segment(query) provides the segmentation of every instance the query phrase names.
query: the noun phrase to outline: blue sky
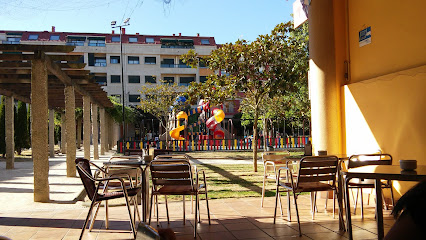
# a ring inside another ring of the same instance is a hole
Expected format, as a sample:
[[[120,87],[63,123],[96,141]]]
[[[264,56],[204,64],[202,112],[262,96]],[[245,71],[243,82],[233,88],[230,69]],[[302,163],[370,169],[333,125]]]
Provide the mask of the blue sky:
[[[126,27],[126,32],[131,34],[138,33],[142,34],[167,35],[182,33],[182,35],[195,36],[198,32],[202,36],[214,36],[217,43],[234,42],[238,39],[254,40],[258,35],[269,33],[277,23],[291,21],[292,5],[295,0],[168,0],[171,4],[164,4],[162,0],[48,0],[0,0],[0,30],[49,31],[53,25],[58,32],[97,32],[106,33],[111,32],[110,22],[115,19],[118,23],[130,16],[130,26]]]

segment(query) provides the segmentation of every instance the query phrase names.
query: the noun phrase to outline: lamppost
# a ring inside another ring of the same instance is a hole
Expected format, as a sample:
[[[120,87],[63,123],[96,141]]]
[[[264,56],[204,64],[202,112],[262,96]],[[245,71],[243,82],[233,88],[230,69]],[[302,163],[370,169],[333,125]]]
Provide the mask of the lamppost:
[[[122,138],[123,144],[123,152],[125,155],[126,145],[126,136],[125,117],[125,94],[124,75],[123,51],[122,36],[122,27],[130,25],[129,22],[130,18],[128,18],[120,25],[116,25],[116,21],[112,21],[111,23],[111,27],[114,28],[119,28],[120,32],[120,55],[121,75],[122,95],[122,118],[123,124],[122,122],[123,130]]]

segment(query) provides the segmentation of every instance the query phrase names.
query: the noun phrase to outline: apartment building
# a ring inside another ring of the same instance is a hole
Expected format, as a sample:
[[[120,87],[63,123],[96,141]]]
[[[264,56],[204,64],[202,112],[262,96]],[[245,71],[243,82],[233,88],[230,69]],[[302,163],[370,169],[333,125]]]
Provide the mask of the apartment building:
[[[123,64],[123,74],[125,99],[125,105],[137,105],[140,95],[138,91],[143,84],[148,83],[161,84],[160,80],[187,86],[192,82],[203,82],[211,72],[204,66],[197,68],[191,68],[180,61],[180,56],[186,53],[191,49],[195,50],[199,55],[209,55],[211,51],[217,48],[214,37],[184,36],[180,34],[169,36],[130,34],[126,34],[123,27],[120,45],[120,34],[114,31],[110,34],[96,33],[56,32],[54,26],[51,31],[36,32],[32,31],[0,31],[0,42],[8,44],[34,44],[57,45],[69,45],[76,46],[75,52],[84,53],[84,57],[79,61],[87,64],[86,69],[91,71],[97,81],[109,95],[121,97],[122,91],[121,67]],[[122,48],[122,60],[121,57],[121,46]]]
[[[85,68],[93,73],[96,80],[110,96],[116,96],[122,99],[122,77],[124,81],[125,106],[138,105],[140,95],[139,91],[142,85],[148,83],[161,84],[160,80],[181,85],[187,86],[192,82],[204,82],[211,71],[202,64],[197,68],[191,68],[181,62],[180,56],[192,49],[200,55],[210,55],[211,51],[218,47],[213,37],[193,36],[183,36],[179,33],[168,36],[132,34],[127,34],[123,27],[121,37],[119,32],[101,33],[56,32],[53,26],[51,31],[0,31],[0,42],[7,44],[66,45],[76,46],[74,52],[83,53],[84,57],[78,61],[87,64]],[[238,112],[239,101],[233,100],[224,104],[224,110],[228,119]],[[123,67],[123,77],[120,75]]]

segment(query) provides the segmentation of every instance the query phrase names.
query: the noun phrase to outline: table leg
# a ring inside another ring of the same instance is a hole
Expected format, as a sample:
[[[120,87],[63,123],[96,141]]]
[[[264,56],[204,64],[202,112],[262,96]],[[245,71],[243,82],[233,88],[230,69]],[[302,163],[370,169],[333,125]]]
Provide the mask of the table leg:
[[[349,187],[348,189],[349,182],[351,178],[347,177],[346,177],[344,181],[345,200],[346,208],[346,216],[347,226],[348,236],[350,240],[354,239],[353,238],[352,230],[351,217],[349,193]]]
[[[382,191],[381,184],[382,184],[380,179],[376,179],[375,181],[376,199],[376,218],[377,222],[378,238],[380,240],[384,238],[384,234],[383,217],[383,212],[382,205],[383,207],[382,195]]]

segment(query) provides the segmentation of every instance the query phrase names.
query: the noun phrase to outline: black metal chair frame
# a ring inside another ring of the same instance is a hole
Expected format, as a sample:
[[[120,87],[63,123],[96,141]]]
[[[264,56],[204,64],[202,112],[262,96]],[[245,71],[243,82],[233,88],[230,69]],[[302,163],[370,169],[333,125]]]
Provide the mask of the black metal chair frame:
[[[166,205],[167,220],[169,224],[169,219],[167,199],[167,195],[183,195],[183,221],[185,225],[185,195],[195,196],[195,204],[196,202],[194,221],[194,238],[196,238],[197,228],[197,217],[200,224],[201,220],[199,199],[199,194],[205,194],[209,225],[211,224],[208,200],[208,194],[205,174],[204,170],[197,170],[196,175],[195,184],[194,181],[192,168],[189,161],[185,159],[158,159],[151,162],[150,165],[152,184],[152,190],[150,204],[149,225],[151,222],[151,215],[154,195],[156,199],[156,205],[157,227],[159,223],[158,202],[157,195],[165,195]],[[175,187],[190,186],[189,191],[161,192],[162,188],[167,186],[171,186]],[[199,173],[202,173],[203,177],[203,184],[199,184]]]
[[[309,156],[301,159],[297,165],[298,167],[296,180],[294,180],[293,173],[293,166],[289,166],[289,161],[287,161],[286,167],[280,167],[278,171],[276,192],[276,196],[274,214],[274,225],[276,222],[276,214],[278,202],[281,202],[280,197],[280,187],[283,187],[287,191],[288,215],[288,220],[291,221],[290,196],[290,192],[292,192],[296,211],[299,232],[299,236],[302,236],[297,201],[298,194],[305,192],[330,191],[333,190],[337,196],[336,177],[339,171],[339,159],[335,156],[314,156],[316,157]],[[286,171],[286,178],[281,178],[281,171]],[[316,186],[303,186],[302,183],[312,184],[316,183]],[[290,182],[287,182],[289,178]]]
[[[130,188],[127,188],[126,182],[118,175],[114,175],[107,177],[103,177],[99,178],[99,173],[107,174],[103,169],[92,163],[88,160],[83,158],[77,158],[75,161],[78,172],[83,183],[85,189],[88,196],[92,201],[85,221],[79,239],[82,239],[85,230],[90,219],[91,220],[90,229],[91,230],[97,215],[101,202],[111,199],[120,198],[124,198],[128,212],[130,221],[130,225],[132,233],[136,238],[136,233],[135,220],[132,216],[130,207],[129,196],[133,197],[137,196],[140,191],[140,187],[134,187],[130,184]],[[105,192],[108,186],[109,181],[119,181],[121,187],[121,191],[111,192]],[[93,177],[90,168],[91,165],[97,168],[97,169]],[[132,198],[135,207],[134,211],[138,211],[136,199]],[[96,211],[93,217],[90,217],[95,206],[97,205]],[[103,190],[103,193],[99,193],[100,190]],[[132,192],[129,194],[128,192]]]
[[[369,165],[392,165],[392,155],[384,153],[380,153],[378,154],[359,154],[350,156],[347,167],[348,169],[358,167]],[[358,199],[358,194],[360,191],[361,207],[361,217],[364,218],[363,203],[363,193],[362,189],[369,188],[374,189],[374,181],[370,180],[358,179],[352,179],[359,182],[350,181],[348,188],[353,189],[357,189],[356,197],[354,203],[354,214],[356,214],[356,210]],[[391,200],[393,206],[395,205],[392,185],[392,181],[389,180],[382,184],[382,188],[389,188],[391,193]],[[386,201],[383,201],[386,209],[387,209]],[[381,196],[384,200],[384,195]],[[367,159],[372,157],[373,159]],[[374,158],[379,158],[375,160]],[[364,158],[364,160],[361,159]]]

